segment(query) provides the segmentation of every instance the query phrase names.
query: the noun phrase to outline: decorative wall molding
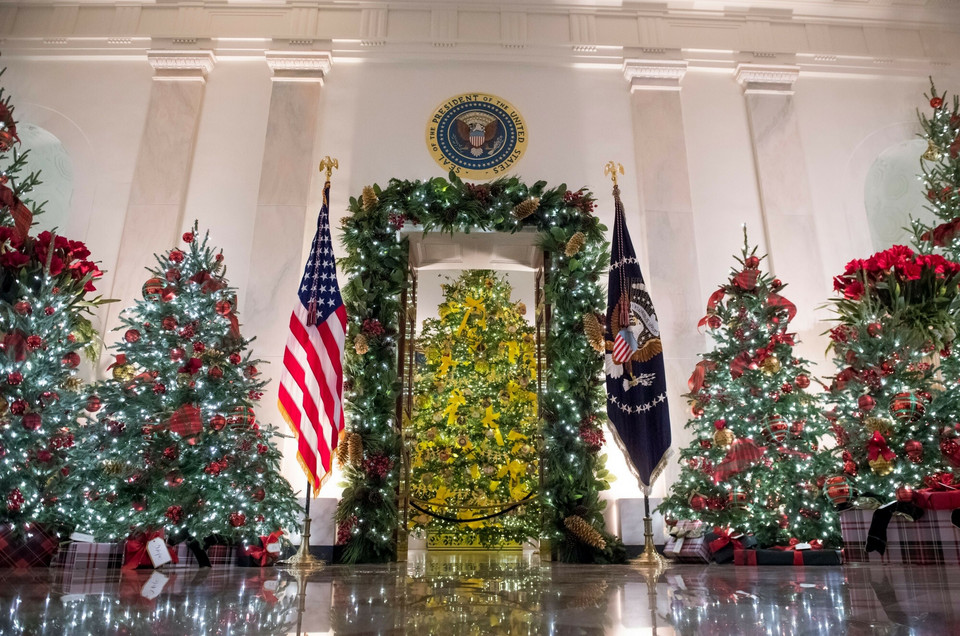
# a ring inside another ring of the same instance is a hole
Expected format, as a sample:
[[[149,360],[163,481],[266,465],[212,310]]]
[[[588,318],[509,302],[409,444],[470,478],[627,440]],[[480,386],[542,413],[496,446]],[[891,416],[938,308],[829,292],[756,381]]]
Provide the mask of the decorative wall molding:
[[[205,77],[213,68],[216,62],[214,54],[210,51],[190,51],[152,50],[147,52],[147,58],[155,73],[154,80],[182,80],[205,81]]]
[[[680,90],[680,83],[688,67],[688,63],[681,60],[646,60],[629,58],[624,60],[623,67],[624,78],[630,83],[631,92],[638,90]]]
[[[366,59],[484,59],[508,62],[621,64],[624,49],[675,51],[693,67],[734,69],[740,63],[762,60],[768,64],[795,64],[806,71],[881,74],[912,74],[928,72],[937,64],[960,69],[960,2],[867,0],[844,2],[825,0],[729,0],[720,8],[714,4],[626,1],[620,6],[596,6],[586,0],[568,0],[568,4],[521,2],[506,4],[396,1],[388,4],[349,0],[271,1],[235,3],[209,0],[185,2],[125,1],[122,5],[76,0],[5,0],[0,6],[0,33],[6,54],[16,56],[87,56],[143,55],[161,43],[183,42],[171,48],[209,48],[219,57],[260,55],[278,42],[330,41],[332,56]]]
[[[736,70],[736,78],[746,94],[766,93],[793,94],[793,85],[799,77],[800,71],[799,66],[748,64],[739,64]]]
[[[265,55],[266,61],[272,73],[273,81],[315,81],[322,82],[326,74],[330,72],[332,64],[332,58],[329,51],[266,51]]]

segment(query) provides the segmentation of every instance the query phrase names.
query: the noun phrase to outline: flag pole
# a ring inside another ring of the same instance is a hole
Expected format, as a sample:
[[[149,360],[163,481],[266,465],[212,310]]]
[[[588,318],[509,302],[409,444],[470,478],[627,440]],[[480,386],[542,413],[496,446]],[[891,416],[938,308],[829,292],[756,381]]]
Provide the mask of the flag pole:
[[[644,535],[645,539],[643,552],[639,557],[631,561],[632,564],[658,571],[662,571],[667,566],[666,561],[657,551],[653,539],[652,519],[650,511],[649,498],[649,485],[640,484],[643,491],[644,503]],[[604,175],[611,177],[615,199],[619,202],[618,174],[623,175],[624,171],[622,164],[610,160],[604,167]],[[622,308],[626,310],[626,305]]]
[[[311,500],[314,494],[313,485],[308,475],[307,480],[303,525],[301,535],[301,541],[298,551],[291,557],[276,564],[280,567],[302,573],[321,569],[325,563],[311,555],[309,550],[311,521],[310,512]],[[326,183],[330,182],[333,168],[339,168],[338,160],[326,155],[319,164],[319,171],[325,174]],[[300,588],[305,591],[305,584],[301,577]],[[302,596],[300,610],[302,613]]]

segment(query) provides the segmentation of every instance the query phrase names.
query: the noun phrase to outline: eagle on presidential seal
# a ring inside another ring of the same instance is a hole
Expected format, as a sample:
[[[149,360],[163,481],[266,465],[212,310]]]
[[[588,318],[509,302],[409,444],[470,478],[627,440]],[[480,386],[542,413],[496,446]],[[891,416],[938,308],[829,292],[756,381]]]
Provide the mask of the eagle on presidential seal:
[[[462,143],[460,150],[469,152],[473,157],[479,157],[485,154],[492,155],[496,153],[504,143],[504,136],[501,132],[502,128],[497,118],[487,113],[476,111],[470,111],[458,116],[455,121],[457,135]]]
[[[651,386],[655,375],[651,373],[634,373],[633,362],[642,363],[647,362],[662,352],[662,346],[658,320],[644,282],[640,279],[627,279],[627,286],[609,317],[605,335],[605,372],[612,378],[623,378],[624,391],[628,391],[636,385]]]

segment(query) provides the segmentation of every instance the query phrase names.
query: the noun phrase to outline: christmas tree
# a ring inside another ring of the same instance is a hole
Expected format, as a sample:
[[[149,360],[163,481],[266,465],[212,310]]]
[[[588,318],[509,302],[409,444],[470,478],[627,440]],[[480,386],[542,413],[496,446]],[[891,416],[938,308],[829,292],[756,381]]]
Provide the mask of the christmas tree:
[[[681,451],[682,473],[659,508],[670,524],[680,519],[701,520],[709,527],[716,526],[754,535],[761,546],[785,544],[791,539],[831,544],[837,541],[837,515],[819,499],[818,476],[822,474],[817,453],[820,437],[828,431],[826,422],[820,415],[817,399],[806,391],[811,382],[807,362],[794,356],[795,335],[787,331],[796,309],[782,294],[783,282],[760,271],[761,258],[746,245],[729,279],[709,297],[706,316],[701,320],[716,344],[714,350],[703,355],[690,378],[690,402],[693,416],[685,426],[695,435],[692,444]]]
[[[101,275],[84,244],[45,231],[34,237],[28,234],[34,217],[43,210],[29,199],[30,191],[40,183],[39,172],[28,172],[27,153],[17,151],[19,142],[9,97],[0,88],[0,162],[5,166],[0,179],[0,362],[0,523],[24,532],[34,523],[59,524],[70,506],[72,493],[65,483],[72,468],[71,452],[75,442],[76,417],[83,409],[82,384],[77,371],[83,349],[90,345],[92,330],[86,312],[102,300],[86,297],[94,290],[93,281]]]
[[[222,254],[209,245],[208,236],[198,237],[196,226],[182,236],[186,246],[157,257],[157,263],[143,287],[144,298],[121,314],[123,336],[117,345],[111,380],[104,382],[86,404],[96,420],[84,433],[84,456],[88,458],[80,488],[88,502],[75,514],[78,527],[102,540],[119,540],[135,531],[165,529],[167,537],[203,539],[217,534],[233,542],[297,526],[300,508],[288,482],[277,474],[281,455],[274,442],[275,428],[258,424],[254,409],[265,383],[238,327],[236,291],[227,284]]]
[[[929,148],[922,154],[921,177],[927,191],[927,208],[939,222],[932,227],[917,218],[913,220],[913,228],[917,238],[916,244],[921,251],[929,252],[935,249],[941,251],[949,260],[960,261],[960,174],[960,99],[956,95],[950,100],[946,94],[938,94],[931,80],[930,94],[926,96],[933,114],[917,113]]]
[[[446,300],[439,308],[439,318],[425,320],[419,342],[426,356],[416,380],[416,409],[412,424],[417,445],[412,458],[411,495],[422,511],[413,518],[414,527],[423,527],[434,533],[451,534],[468,543],[476,538],[486,546],[538,536],[539,510],[530,502],[515,508],[537,493],[539,476],[537,443],[536,348],[533,330],[523,317],[526,306],[511,299],[512,287],[491,270],[469,270],[443,288]]]
[[[899,494],[909,499],[910,489],[951,479],[950,472],[960,465],[960,447],[955,426],[960,408],[960,399],[955,376],[949,378],[939,362],[953,359],[949,349],[956,330],[957,304],[960,300],[960,265],[937,255],[918,255],[905,246],[895,246],[865,259],[851,261],[833,283],[841,296],[832,301],[839,323],[830,333],[838,371],[831,384],[830,400],[833,404],[830,415],[838,445],[833,452],[837,474],[830,478],[826,494],[836,505],[846,505],[857,495],[888,502]]]

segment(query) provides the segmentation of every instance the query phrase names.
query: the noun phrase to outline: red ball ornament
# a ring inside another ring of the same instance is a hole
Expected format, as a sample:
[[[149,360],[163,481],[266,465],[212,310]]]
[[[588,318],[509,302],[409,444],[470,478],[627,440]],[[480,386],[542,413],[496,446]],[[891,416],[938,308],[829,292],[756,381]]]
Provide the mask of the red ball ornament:
[[[259,372],[256,366],[250,365],[246,367],[244,374],[248,377],[255,377]]]
[[[218,253],[217,255],[216,253],[215,259],[218,263],[219,262],[223,260],[223,255],[222,253]]]
[[[709,328],[713,329],[717,329],[721,327],[722,323],[720,316],[712,315],[707,318],[707,324]]]
[[[10,412],[15,415],[21,415],[26,412],[27,404],[24,400],[17,399],[13,401],[10,405]]]
[[[132,508],[138,512],[142,512],[146,507],[146,499],[136,499],[131,502]]]
[[[174,347],[176,348],[171,349],[170,356],[171,360],[176,361],[182,360],[185,354],[183,349],[178,347]]]
[[[236,365],[240,364],[242,360],[241,356],[237,353],[233,353],[229,356],[229,360],[232,364]]]
[[[216,431],[220,431],[225,427],[226,423],[226,418],[222,415],[218,415],[211,416],[210,424],[212,429]]]
[[[706,449],[708,449],[712,447],[712,441],[708,439],[702,439],[701,438],[700,443],[701,448]]]
[[[265,497],[265,490],[262,488],[258,488],[253,491],[251,495],[252,499],[258,502],[262,502]]]
[[[166,484],[170,487],[178,487],[183,484],[184,479],[181,473],[175,470],[167,473],[165,477]]]
[[[12,386],[16,386],[21,384],[23,379],[22,373],[18,371],[8,373],[7,379],[7,384]]]
[[[805,420],[798,420],[793,422],[790,426],[790,433],[795,437],[799,437],[803,434],[805,426]]]
[[[15,488],[9,492],[7,496],[7,510],[11,512],[18,512],[25,500],[21,491],[17,488]]]
[[[903,422],[916,420],[923,415],[925,408],[921,400],[917,395],[907,392],[903,392],[894,396],[890,404],[890,411],[897,419]]]
[[[916,464],[922,463],[923,459],[923,444],[918,440],[908,440],[904,446],[905,453],[910,461]]]
[[[793,389],[793,385],[787,382],[784,382],[781,387],[781,392],[785,394],[789,394],[792,393]]]
[[[129,343],[135,343],[139,341],[141,335],[139,331],[135,329],[128,329],[124,335],[124,339]]]
[[[55,312],[54,308],[52,306],[48,306],[44,308],[44,314],[48,316],[52,316]]]
[[[182,235],[182,237],[183,241],[189,244],[193,242],[194,238],[194,236],[192,232],[187,232]]]
[[[184,259],[184,253],[177,249],[173,249],[169,254],[169,260],[174,263],[181,263]]]
[[[870,337],[879,337],[882,331],[882,326],[880,322],[870,323],[867,327],[867,332]]]
[[[187,325],[181,329],[178,334],[181,338],[188,339],[192,338],[195,334],[195,328],[191,325]]]
[[[774,278],[771,282],[771,287],[774,289],[778,289],[783,286],[783,285],[782,281],[778,278]]]
[[[228,301],[222,300],[216,303],[215,308],[216,312],[220,315],[225,316],[229,314],[232,308],[232,304]]]
[[[14,304],[14,309],[17,314],[22,315],[27,315],[32,313],[32,307],[30,303],[26,301],[19,301]]]
[[[142,290],[143,295],[146,300],[155,302],[160,300],[165,285],[162,279],[154,277],[147,280],[144,284]]]
[[[798,389],[804,389],[808,388],[810,384],[810,380],[808,376],[804,374],[799,374],[795,380],[795,384]]]
[[[162,383],[158,382],[153,385],[152,389],[154,394],[160,395],[166,393],[166,386]]]
[[[760,259],[755,256],[750,256],[745,259],[744,264],[747,268],[754,269],[758,267],[760,263]]]
[[[36,335],[29,335],[26,340],[26,345],[29,350],[35,351],[43,347],[43,340],[40,336]]]
[[[246,516],[242,513],[232,512],[229,517],[229,522],[232,527],[243,527],[246,523]]]
[[[222,378],[223,374],[222,369],[218,366],[209,367],[208,376],[213,379],[218,379]]]
[[[102,402],[100,398],[96,395],[92,395],[87,398],[86,409],[89,413],[94,413],[100,410],[102,406]]]
[[[912,502],[914,493],[912,488],[908,486],[904,485],[896,489],[896,499],[901,502]]]
[[[789,426],[784,422],[779,414],[771,414],[766,417],[766,424],[761,431],[765,439],[770,443],[782,443],[786,436]]]
[[[727,423],[725,419],[720,418],[720,419],[715,420],[713,424],[714,424],[716,430],[721,430],[725,428]]]
[[[75,368],[79,366],[81,359],[78,353],[71,351],[64,355],[61,361],[63,365],[69,368]]]
[[[177,328],[178,324],[176,319],[172,316],[167,316],[162,319],[161,324],[162,328],[166,330],[173,330]]]
[[[703,511],[706,507],[707,501],[705,497],[699,494],[695,494],[690,497],[689,503],[691,508],[696,511]]]
[[[849,475],[853,476],[857,476],[857,467],[856,463],[851,460],[848,460],[843,462],[843,472]]]
[[[940,445],[941,452],[948,463],[955,468],[960,468],[960,445],[955,439],[951,438],[947,439],[941,440]]]
[[[871,411],[875,408],[876,402],[874,398],[868,394],[864,394],[866,395],[861,395],[858,399],[858,405],[861,410],[865,412]]]
[[[943,99],[940,97],[934,97],[930,99],[930,104],[931,108],[938,109],[942,107],[943,103]]]

